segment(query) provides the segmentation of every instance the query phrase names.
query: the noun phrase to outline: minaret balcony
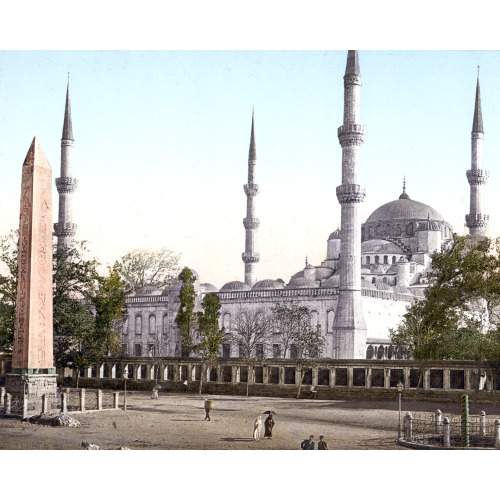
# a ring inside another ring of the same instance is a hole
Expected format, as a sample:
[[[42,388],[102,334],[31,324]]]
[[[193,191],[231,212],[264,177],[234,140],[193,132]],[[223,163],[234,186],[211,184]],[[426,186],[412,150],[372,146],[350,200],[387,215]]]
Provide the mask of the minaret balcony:
[[[244,186],[244,190],[247,196],[255,196],[257,195],[259,191],[259,187],[258,184],[254,184],[252,183],[250,184],[245,184]]]
[[[341,185],[336,188],[336,192],[339,203],[358,203],[363,202],[366,195],[365,189],[359,185],[355,184],[344,184],[346,185]]]
[[[469,228],[483,228],[487,226],[489,219],[489,215],[479,214],[469,214],[465,216],[466,222],[466,226]]]
[[[338,127],[338,138],[340,143],[342,147],[349,146],[359,146],[363,144],[364,140],[364,126],[357,124],[346,124]]]
[[[489,176],[489,172],[485,170],[477,169],[472,169],[466,171],[467,178],[470,185],[480,185],[485,184]]]
[[[75,191],[78,185],[78,180],[74,178],[70,177],[60,177],[55,179],[55,183],[57,188],[58,193],[70,193]]]
[[[244,263],[258,263],[260,259],[260,254],[255,252],[253,253],[244,252],[243,254],[242,252],[242,259]]]
[[[258,229],[258,228],[260,224],[260,220],[257,218],[244,218],[243,220],[243,224],[245,228],[245,229],[249,230],[250,229]]]
[[[73,223],[61,223],[57,222],[59,223],[54,223],[54,234],[58,237],[74,236],[76,232],[77,226],[77,224]]]

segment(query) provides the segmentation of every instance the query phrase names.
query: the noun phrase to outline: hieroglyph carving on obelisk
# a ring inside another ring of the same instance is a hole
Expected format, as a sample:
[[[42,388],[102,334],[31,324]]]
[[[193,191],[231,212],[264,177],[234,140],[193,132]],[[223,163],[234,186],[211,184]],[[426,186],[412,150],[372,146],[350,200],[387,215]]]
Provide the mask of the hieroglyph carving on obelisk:
[[[18,278],[14,332],[14,341],[12,365],[14,373],[33,373],[34,370],[46,373],[53,373],[53,316],[52,293],[52,181],[51,168],[35,136],[26,157],[22,169],[19,236]]]

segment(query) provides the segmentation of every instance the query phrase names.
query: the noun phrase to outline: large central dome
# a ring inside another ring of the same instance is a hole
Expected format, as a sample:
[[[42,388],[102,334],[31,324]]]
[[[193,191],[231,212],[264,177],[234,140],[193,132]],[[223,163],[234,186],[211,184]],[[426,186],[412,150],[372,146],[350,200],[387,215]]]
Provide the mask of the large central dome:
[[[428,205],[408,198],[409,199],[400,199],[389,202],[379,207],[370,215],[365,223],[400,219],[409,220],[407,219],[422,220],[428,219],[438,221],[442,221],[444,220],[441,214],[436,210]]]

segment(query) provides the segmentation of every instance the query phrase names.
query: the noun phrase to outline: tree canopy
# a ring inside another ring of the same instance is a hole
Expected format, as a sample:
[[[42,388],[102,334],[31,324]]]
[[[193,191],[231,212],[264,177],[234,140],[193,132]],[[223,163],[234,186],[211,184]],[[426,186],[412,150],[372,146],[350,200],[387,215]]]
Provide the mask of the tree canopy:
[[[182,284],[179,294],[180,302],[179,308],[175,320],[177,325],[180,330],[181,342],[181,356],[188,356],[193,351],[195,342],[194,335],[197,329],[197,319],[194,311],[196,296],[194,285],[196,278],[188,267],[184,267],[178,277]]]
[[[499,339],[500,315],[500,274],[499,241],[486,238],[475,243],[469,237],[455,236],[450,245],[432,256],[432,267],[429,274],[429,284],[423,300],[413,303],[408,309],[397,329],[391,332],[391,341],[407,350],[407,355],[419,359],[466,359],[491,360],[498,356],[500,349]]]
[[[158,250],[136,249],[129,252],[118,261],[116,269],[125,283],[125,289],[127,293],[136,292],[147,286],[151,286],[157,288],[162,288],[172,285],[175,281],[179,272],[178,264],[180,256],[169,249],[164,247]]]

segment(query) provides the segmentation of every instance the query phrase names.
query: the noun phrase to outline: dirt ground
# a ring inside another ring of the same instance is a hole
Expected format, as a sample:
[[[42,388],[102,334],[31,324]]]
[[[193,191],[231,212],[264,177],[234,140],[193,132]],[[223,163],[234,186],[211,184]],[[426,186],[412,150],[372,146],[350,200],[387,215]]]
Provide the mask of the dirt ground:
[[[301,440],[314,433],[316,443],[320,434],[324,435],[330,450],[407,450],[396,444],[398,424],[398,401],[379,402],[308,400],[214,395],[206,396],[214,402],[210,421],[204,421],[203,397],[191,394],[160,393],[158,400],[150,399],[150,393],[132,392],[127,394],[127,410],[107,410],[99,412],[71,413],[81,424],[80,428],[42,426],[28,423],[12,417],[0,416],[0,450],[79,450],[83,441],[93,443],[104,449],[113,449],[125,447],[135,450],[299,450]],[[259,442],[252,439],[253,423],[258,415],[262,415],[265,410],[276,411],[273,439],[261,438]],[[459,403],[402,402],[402,415],[407,411],[434,411],[439,408],[444,414],[460,414]],[[475,414],[482,410],[488,415],[500,415],[500,405],[470,404],[470,413]],[[124,403],[121,395],[120,406]]]

